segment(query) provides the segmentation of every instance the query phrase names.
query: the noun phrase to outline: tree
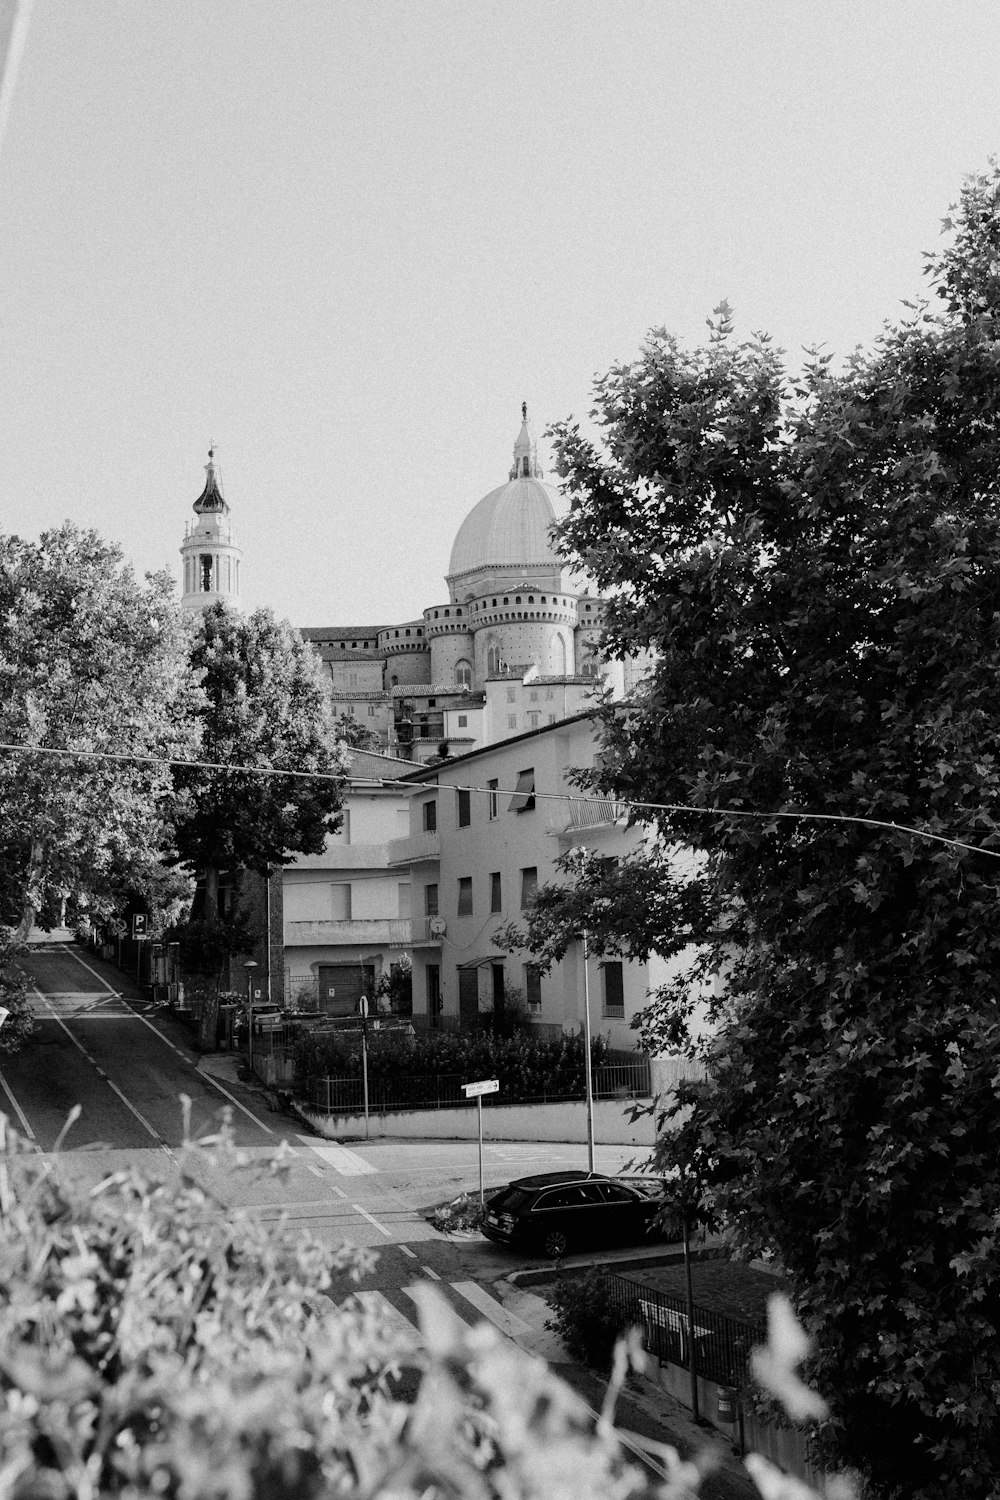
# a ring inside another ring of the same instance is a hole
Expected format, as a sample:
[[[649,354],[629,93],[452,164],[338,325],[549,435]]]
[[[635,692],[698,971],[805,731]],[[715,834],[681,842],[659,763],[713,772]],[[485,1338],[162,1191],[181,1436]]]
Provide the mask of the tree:
[[[572,502],[559,545],[609,592],[607,644],[613,654],[655,652],[649,679],[625,704],[603,708],[604,755],[589,784],[636,807],[659,843],[639,880],[663,879],[662,905],[689,918],[698,949],[691,971],[721,986],[705,1082],[684,1084],[660,1155],[663,1166],[700,1148],[714,1162],[713,1196],[744,1252],[776,1252],[794,1282],[799,1310],[816,1338],[818,1379],[831,1401],[828,1441],[867,1473],[874,1494],[987,1496],[1000,1464],[1000,1373],[993,1355],[1000,1316],[1000,1191],[993,1140],[1000,1042],[996,995],[1000,960],[1000,772],[996,749],[1000,701],[1000,513],[1000,169],[967,182],[946,248],[927,262],[935,300],[917,305],[836,373],[830,356],[811,353],[796,380],[763,335],[739,343],[726,305],[716,311],[707,348],[688,353],[665,331],[654,332],[636,363],[615,367],[595,388],[599,442],[570,420],[555,430],[559,469]],[[650,1045],[675,1023],[680,984],[656,998],[644,1017]],[[665,854],[680,841],[700,856],[680,866]],[[636,951],[654,940],[642,920],[632,926]]]
[[[175,777],[182,808],[176,832],[179,857],[203,881],[203,900],[185,937],[214,972],[216,996],[227,955],[248,950],[252,939],[237,907],[219,914],[220,872],[254,871],[266,878],[270,869],[290,862],[295,853],[319,853],[338,824],[345,763],[334,742],[328,696],[316,656],[287,622],[279,622],[263,608],[244,618],[221,603],[206,609],[198,622],[191,650],[191,665],[203,695],[200,759],[210,767],[179,767]],[[214,1039],[215,1012],[211,1005],[203,1017],[206,1039]]]
[[[7,748],[0,755],[0,916],[25,937],[36,919],[44,925],[112,917],[126,893],[141,894],[161,877],[161,859],[169,847],[173,787],[168,766],[157,760],[191,753],[193,698],[181,624],[168,575],[152,575],[139,584],[117,548],[68,522],[32,543],[10,536],[0,538],[0,739]],[[98,751],[122,759],[92,759],[81,753]]]
[[[335,739],[340,743],[350,748],[370,751],[378,753],[382,748],[378,735],[366,726],[351,713],[341,713],[335,719],[333,729]]]

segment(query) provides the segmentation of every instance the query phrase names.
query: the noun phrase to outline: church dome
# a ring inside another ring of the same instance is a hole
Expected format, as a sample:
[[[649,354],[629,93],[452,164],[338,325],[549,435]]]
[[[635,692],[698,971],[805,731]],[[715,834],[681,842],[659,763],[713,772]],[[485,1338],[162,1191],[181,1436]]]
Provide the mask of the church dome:
[[[533,429],[527,419],[526,407],[522,406],[522,427],[514,449],[514,461],[508,482],[493,490],[476,504],[461,525],[454,541],[448,573],[452,577],[483,569],[506,567],[558,570],[565,566],[553,547],[548,533],[563,507],[559,491],[542,481]]]

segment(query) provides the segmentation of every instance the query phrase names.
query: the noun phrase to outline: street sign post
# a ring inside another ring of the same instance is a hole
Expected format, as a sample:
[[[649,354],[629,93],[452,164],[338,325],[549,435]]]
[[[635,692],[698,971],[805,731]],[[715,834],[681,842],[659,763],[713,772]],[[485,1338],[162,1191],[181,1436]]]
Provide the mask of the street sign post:
[[[477,1102],[478,1123],[479,1194],[481,1207],[484,1202],[483,1153],[482,1097],[486,1094],[499,1092],[499,1080],[482,1080],[462,1085],[463,1091],[467,1098],[475,1097]]]

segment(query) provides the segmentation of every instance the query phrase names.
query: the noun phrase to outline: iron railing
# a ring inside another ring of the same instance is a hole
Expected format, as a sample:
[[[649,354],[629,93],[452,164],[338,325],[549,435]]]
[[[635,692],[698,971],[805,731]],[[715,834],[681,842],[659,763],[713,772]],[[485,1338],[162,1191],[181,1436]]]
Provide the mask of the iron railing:
[[[652,1094],[650,1063],[647,1057],[632,1062],[603,1064],[594,1067],[594,1098],[648,1098]]]
[[[645,1348],[662,1361],[690,1369],[690,1325],[686,1299],[650,1286],[624,1273],[605,1271],[604,1278],[608,1303],[615,1311],[621,1328],[637,1326],[643,1329]],[[696,1372],[700,1376],[740,1390],[749,1384],[748,1357],[753,1346],[766,1342],[765,1320],[742,1320],[695,1305],[693,1321]]]
[[[410,1110],[454,1107],[468,1103],[461,1084],[469,1081],[466,1074],[434,1074],[430,1075],[408,1075],[402,1079],[369,1079],[369,1112],[374,1113],[394,1113]],[[323,1113],[351,1113],[363,1110],[363,1085],[360,1071],[356,1074],[320,1078],[312,1081],[311,1092],[313,1106]],[[483,1105],[488,1108],[512,1104],[537,1104],[584,1101],[585,1095],[582,1085],[562,1091],[546,1088],[544,1084],[534,1092],[518,1090],[515,1098],[501,1088],[499,1092],[483,1096]],[[595,1084],[595,1097],[620,1097],[616,1094],[600,1095]]]

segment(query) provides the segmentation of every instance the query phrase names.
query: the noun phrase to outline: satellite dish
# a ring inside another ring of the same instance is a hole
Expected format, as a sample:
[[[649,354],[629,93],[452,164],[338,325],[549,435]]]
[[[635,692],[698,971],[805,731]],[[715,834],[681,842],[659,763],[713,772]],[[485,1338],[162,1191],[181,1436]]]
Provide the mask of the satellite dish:
[[[445,934],[447,925],[445,919],[440,916],[433,916],[429,922],[429,931],[434,936],[442,936]]]

